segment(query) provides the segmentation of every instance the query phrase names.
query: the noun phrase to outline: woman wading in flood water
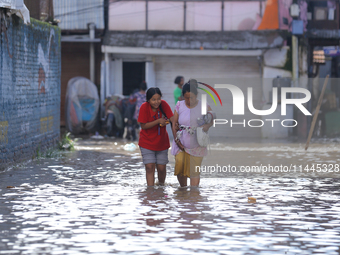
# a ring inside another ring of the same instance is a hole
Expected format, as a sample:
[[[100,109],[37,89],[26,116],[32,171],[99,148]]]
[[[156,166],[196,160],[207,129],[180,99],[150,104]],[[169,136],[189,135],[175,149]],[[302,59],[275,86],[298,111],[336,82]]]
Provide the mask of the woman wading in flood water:
[[[202,127],[203,131],[207,133],[209,129],[213,124],[214,113],[212,112],[211,107],[207,105],[208,114],[209,118],[204,118],[201,114],[201,104],[197,97],[198,92],[197,90],[198,86],[196,80],[192,79],[183,86],[182,93],[184,100],[182,101],[178,101],[175,108],[174,117],[173,133],[178,132],[174,136],[175,138],[173,142],[171,151],[172,155],[175,155],[175,173],[181,187],[187,186],[187,178],[190,178],[190,185],[196,187],[199,185],[200,179],[200,172],[196,170],[196,165],[200,167],[204,156],[207,156],[207,147],[200,146],[197,139],[197,133],[196,131],[197,127]],[[175,130],[176,123],[178,123],[179,131]]]
[[[170,146],[169,137],[166,129],[166,125],[173,121],[173,113],[167,102],[161,99],[162,95],[160,89],[155,87],[156,88],[149,88],[146,93],[146,102],[141,105],[138,120],[142,129],[140,133],[139,144],[146,171],[147,186],[153,186],[155,177],[154,178],[155,169],[157,168],[159,185],[164,185],[166,174],[166,165],[168,162],[168,150]]]

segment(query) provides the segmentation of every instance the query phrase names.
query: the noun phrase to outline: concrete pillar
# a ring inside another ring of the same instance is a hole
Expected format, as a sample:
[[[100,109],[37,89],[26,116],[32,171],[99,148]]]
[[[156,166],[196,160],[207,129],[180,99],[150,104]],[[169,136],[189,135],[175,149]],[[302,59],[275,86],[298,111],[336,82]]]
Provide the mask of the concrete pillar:
[[[294,87],[298,87],[299,71],[299,45],[297,36],[293,35],[292,38],[292,71],[293,85]]]
[[[94,42],[91,42],[90,45],[90,79],[94,84],[95,82],[95,53]],[[94,23],[90,23],[89,26],[89,35],[90,39],[95,39],[95,29],[96,27]]]
[[[110,75],[109,77],[110,72],[109,72],[110,70],[110,66],[109,53],[105,52],[105,84],[106,88],[105,90],[106,94],[105,92],[105,97],[106,97],[111,93],[110,88]]]

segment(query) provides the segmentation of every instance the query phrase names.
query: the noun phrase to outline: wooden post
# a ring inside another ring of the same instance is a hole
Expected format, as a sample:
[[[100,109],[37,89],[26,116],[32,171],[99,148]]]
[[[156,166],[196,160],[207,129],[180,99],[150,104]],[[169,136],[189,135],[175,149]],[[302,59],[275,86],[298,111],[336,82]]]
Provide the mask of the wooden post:
[[[327,75],[325,79],[325,81],[322,88],[322,91],[319,98],[317,106],[315,112],[312,122],[308,137],[307,142],[305,148],[305,150],[307,150],[309,146],[309,143],[313,133],[315,124],[317,119],[320,108],[322,103],[324,92],[327,86],[329,75]]]

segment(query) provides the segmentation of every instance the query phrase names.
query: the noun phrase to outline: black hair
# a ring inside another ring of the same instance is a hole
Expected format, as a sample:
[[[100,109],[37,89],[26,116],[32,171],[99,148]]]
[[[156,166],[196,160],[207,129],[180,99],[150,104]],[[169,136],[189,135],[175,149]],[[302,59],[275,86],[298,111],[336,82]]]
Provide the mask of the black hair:
[[[177,76],[174,81],[174,83],[178,85],[178,84],[182,81],[180,80],[185,78],[183,76]]]
[[[147,102],[151,99],[153,95],[158,94],[162,97],[162,94],[159,88],[156,87],[152,87],[148,89],[146,93],[146,98]],[[166,114],[165,113],[162,108],[162,102],[159,106],[159,108],[163,115],[167,118]],[[172,123],[171,124],[172,126]]]
[[[162,98],[162,94],[159,88],[157,87],[152,87],[148,89],[146,93],[146,100],[147,102],[154,96],[152,95],[159,94]]]
[[[183,97],[185,93],[190,92],[191,92],[196,95],[198,94],[197,88],[198,88],[197,80],[193,79],[190,79],[188,82],[183,85],[182,92]]]
[[[147,89],[147,83],[144,81],[140,83],[139,88],[141,90],[146,91]]]

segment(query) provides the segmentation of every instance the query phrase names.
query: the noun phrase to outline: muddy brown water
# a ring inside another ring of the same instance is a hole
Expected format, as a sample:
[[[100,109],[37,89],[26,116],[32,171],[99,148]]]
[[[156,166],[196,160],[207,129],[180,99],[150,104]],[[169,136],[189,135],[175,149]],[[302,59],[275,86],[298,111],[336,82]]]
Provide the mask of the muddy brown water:
[[[77,152],[68,153],[62,158],[36,160],[0,173],[0,254],[271,254],[340,254],[340,185],[339,172],[335,172],[340,148],[338,142],[327,141],[312,144],[306,153],[300,143],[260,143],[256,142],[238,143],[212,143],[210,153],[202,164],[208,166],[235,166],[238,172],[202,172],[200,188],[180,189],[173,173],[173,159],[170,155],[165,186],[146,187],[145,172],[138,149],[134,151],[125,151],[124,146],[128,141],[110,139],[100,140],[86,139],[77,143]],[[282,172],[240,172],[240,166],[269,166],[301,165],[311,167],[321,163],[321,171]],[[322,172],[322,164],[326,164],[327,171],[333,164],[333,172]],[[248,196],[256,198],[256,203],[248,203]]]

